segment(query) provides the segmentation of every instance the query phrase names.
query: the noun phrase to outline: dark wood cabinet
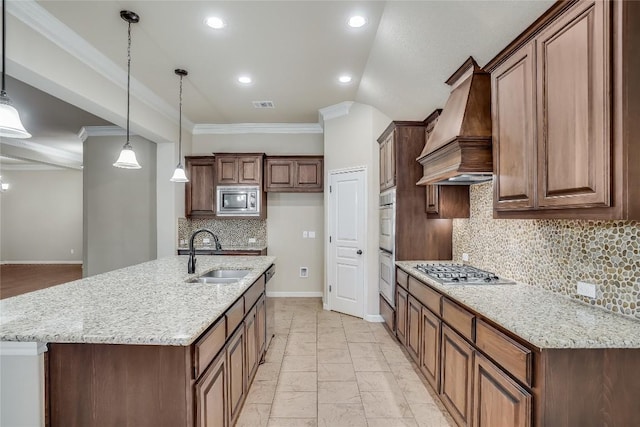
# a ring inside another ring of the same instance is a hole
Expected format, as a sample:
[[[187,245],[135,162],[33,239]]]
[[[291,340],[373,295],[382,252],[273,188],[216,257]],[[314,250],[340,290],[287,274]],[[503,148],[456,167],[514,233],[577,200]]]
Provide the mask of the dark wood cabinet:
[[[419,363],[419,358],[421,339],[421,330],[420,326],[421,322],[421,312],[422,306],[414,297],[409,295],[408,297],[407,312],[407,333],[406,348],[410,355],[416,363]]]
[[[466,426],[470,425],[471,417],[471,401],[473,381],[473,366],[474,348],[452,329],[445,325],[442,326],[442,351],[441,355],[442,359],[441,376],[441,397],[444,404],[453,418],[459,426]]]
[[[379,142],[379,152],[380,156],[379,160],[380,164],[380,192],[393,187],[396,185],[396,145],[394,135],[395,134],[391,133]]]
[[[244,323],[245,330],[246,368],[246,382],[249,386],[257,369],[259,360],[258,359],[258,354],[259,346],[258,342],[257,319],[257,310],[255,306],[246,316]]]
[[[195,156],[193,157],[185,157],[185,163],[186,173],[189,180],[185,185],[185,217],[214,217],[216,212],[215,199],[215,159],[211,156]]]
[[[265,191],[270,192],[322,192],[324,183],[323,168],[323,156],[267,156],[265,160]]]
[[[640,53],[640,42],[637,36],[637,24],[640,20],[640,7],[636,2],[583,0],[556,4],[484,68],[491,71],[492,92],[493,150],[496,179],[494,190],[494,217],[502,218],[640,219],[640,189],[636,164],[640,163],[640,149],[636,143],[640,135],[637,115],[640,110],[640,86],[637,82],[640,66],[636,59]]]
[[[482,427],[506,426],[513,427],[530,427],[532,418],[532,395],[482,355],[476,354],[474,362],[473,403],[473,427]]]
[[[221,185],[232,185],[236,184],[243,185],[262,185],[262,167],[264,154],[255,154],[215,153],[217,176],[216,184]]]
[[[209,367],[201,378],[197,381],[195,386],[196,400],[196,425],[199,427],[228,427],[227,388],[228,390],[227,381],[226,356],[223,351]]]
[[[235,425],[241,408],[246,396],[247,384],[246,379],[245,356],[245,331],[243,327],[240,327],[229,341],[226,352],[228,375],[228,409],[230,425]]]
[[[421,338],[419,366],[420,370],[436,392],[440,393],[440,349],[442,321],[429,310],[425,307],[422,307],[421,316]]]
[[[260,363],[266,350],[266,300],[264,294],[259,300],[256,305],[256,328],[257,340],[258,358],[257,362]]]
[[[399,286],[396,286],[396,336],[401,343],[406,344],[407,340],[407,324],[408,302],[408,292]]]

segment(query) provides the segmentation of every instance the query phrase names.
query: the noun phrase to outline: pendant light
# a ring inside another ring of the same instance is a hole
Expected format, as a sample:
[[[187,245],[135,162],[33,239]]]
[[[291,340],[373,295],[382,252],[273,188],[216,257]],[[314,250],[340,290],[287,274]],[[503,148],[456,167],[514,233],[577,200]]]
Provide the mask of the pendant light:
[[[182,114],[182,102],[183,80],[184,76],[188,75],[188,71],[181,69],[175,69],[174,72],[180,77],[179,94],[179,160],[175,170],[172,177],[171,177],[170,181],[175,182],[188,182],[185,172],[181,162],[182,158],[181,148],[182,130],[182,120],[181,122]]]
[[[6,92],[5,87],[6,63],[5,59],[6,53],[6,17],[5,0],[2,0],[2,67],[0,101],[0,136],[12,138],[30,138],[32,135],[26,131],[20,119],[19,114]]]
[[[124,10],[120,12],[120,17],[128,23],[128,39],[127,62],[127,112],[126,135],[126,141],[118,159],[113,165],[114,167],[129,169],[141,169],[134,152],[130,143],[130,90],[131,68],[131,24],[139,22],[139,16],[133,12]]]

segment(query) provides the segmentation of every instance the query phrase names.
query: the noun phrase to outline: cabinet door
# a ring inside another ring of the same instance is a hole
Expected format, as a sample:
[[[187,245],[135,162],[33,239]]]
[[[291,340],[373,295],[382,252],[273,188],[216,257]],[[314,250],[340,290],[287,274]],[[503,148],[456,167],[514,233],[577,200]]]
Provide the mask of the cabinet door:
[[[421,319],[421,346],[419,366],[422,373],[436,391],[439,392],[440,380],[440,343],[442,323],[428,308],[422,306]]]
[[[258,364],[258,344],[257,340],[258,338],[256,318],[256,307],[255,307],[246,315],[245,322],[245,334],[246,366],[246,383],[248,387],[256,371]]]
[[[386,144],[385,145],[386,153],[385,157],[386,163],[385,167],[386,179],[385,188],[391,188],[395,186],[396,182],[395,145],[395,130],[389,136]]]
[[[466,426],[470,424],[471,408],[471,397],[473,381],[473,362],[474,352],[472,347],[454,331],[445,325],[442,325],[442,348],[441,355],[442,359],[441,374],[441,394],[442,400],[451,415],[459,426]]]
[[[387,141],[384,141],[379,144],[379,177],[380,191],[386,190],[385,186],[387,182],[386,175],[386,150],[385,146]]]
[[[216,156],[217,176],[217,184],[238,184],[238,159],[234,156]]]
[[[439,206],[439,191],[440,187],[436,185],[426,185],[426,207],[425,212],[431,214],[438,214]]]
[[[224,427],[228,426],[227,390],[227,383],[226,360],[224,352],[223,352],[208,368],[195,386],[197,419],[196,424],[197,427]]]
[[[396,335],[399,340],[402,344],[406,344],[407,326],[408,293],[405,290],[398,286],[396,286]]]
[[[238,183],[243,184],[260,185],[262,182],[261,178],[262,176],[262,156],[246,156],[244,157],[238,157],[237,163],[238,171]]]
[[[213,157],[187,157],[185,160],[186,170],[189,180],[185,186],[185,214],[187,217],[196,216],[215,216],[214,177],[215,161]]]
[[[299,159],[295,161],[296,174],[295,172],[295,187],[302,190],[309,191],[322,191],[323,187],[323,159]]]
[[[245,357],[244,327],[240,327],[232,337],[227,345],[227,355],[228,385],[227,398],[228,402],[229,424],[234,425],[237,419],[246,395]]]
[[[579,3],[538,35],[536,39],[538,92],[538,206],[548,208],[609,206],[610,202],[610,97],[609,93],[610,71],[610,2],[598,1],[585,1]]]
[[[259,365],[264,355],[266,342],[266,300],[264,294],[259,300],[256,306],[256,322],[257,344],[258,354],[257,361]]]
[[[294,187],[294,176],[295,168],[294,161],[290,159],[271,159],[267,158],[266,162],[266,176],[265,191],[277,191],[280,189],[289,189]]]
[[[532,420],[532,395],[487,359],[476,353],[474,364],[473,411],[473,427],[480,427],[507,426],[514,427],[530,427]]]
[[[491,74],[492,90],[493,155],[496,180],[494,199],[495,208],[502,211],[516,209],[534,208],[535,202],[536,145],[535,92],[533,42],[523,47],[499,67]]]
[[[422,306],[416,299],[411,296],[408,297],[407,316],[407,338],[406,347],[410,355],[414,360],[415,362],[419,362],[420,342],[420,327]]]

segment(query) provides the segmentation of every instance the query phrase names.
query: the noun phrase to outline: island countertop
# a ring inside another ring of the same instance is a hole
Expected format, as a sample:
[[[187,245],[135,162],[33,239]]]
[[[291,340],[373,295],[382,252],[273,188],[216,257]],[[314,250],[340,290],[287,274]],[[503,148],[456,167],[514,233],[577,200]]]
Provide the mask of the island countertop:
[[[275,262],[275,256],[197,256],[196,274],[187,274],[187,256],[173,256],[140,264],[6,299],[0,301],[0,341],[12,341],[68,343],[91,343],[186,346],[192,344],[239,296]],[[232,284],[213,284],[185,283],[189,280],[212,269],[250,269],[247,276]]]
[[[575,349],[600,348],[640,348],[640,323],[630,318],[587,305],[564,296],[533,286],[520,283],[504,285],[441,285],[413,267],[420,263],[428,263],[432,261],[397,261],[396,265],[409,274],[462,304],[489,320],[514,333],[540,349],[571,348]]]

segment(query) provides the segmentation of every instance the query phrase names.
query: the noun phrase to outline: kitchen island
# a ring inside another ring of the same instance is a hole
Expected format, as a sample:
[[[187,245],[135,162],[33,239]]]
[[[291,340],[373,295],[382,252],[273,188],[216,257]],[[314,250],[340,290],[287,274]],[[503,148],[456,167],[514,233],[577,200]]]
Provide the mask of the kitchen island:
[[[50,426],[190,426],[225,425],[232,423],[239,412],[258,364],[266,348],[265,272],[274,264],[276,258],[264,256],[199,256],[195,275],[187,275],[187,256],[176,256],[148,262],[0,301],[0,340],[47,343],[49,350],[45,359],[45,371],[48,375],[45,417],[49,416]],[[189,283],[188,281],[209,271],[220,269],[248,270],[247,275],[234,283],[218,284]]]

